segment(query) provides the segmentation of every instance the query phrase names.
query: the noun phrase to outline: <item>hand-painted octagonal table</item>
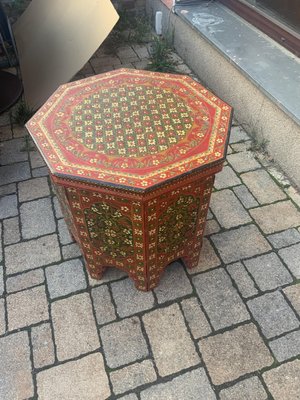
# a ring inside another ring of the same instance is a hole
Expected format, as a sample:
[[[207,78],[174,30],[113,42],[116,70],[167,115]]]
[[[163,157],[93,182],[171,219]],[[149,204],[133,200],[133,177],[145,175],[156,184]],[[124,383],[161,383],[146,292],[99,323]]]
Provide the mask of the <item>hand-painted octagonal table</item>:
[[[189,269],[198,265],[207,212],[215,174],[222,169],[226,151],[232,111],[231,107],[187,76],[166,74],[135,70],[121,69],[60,86],[57,90],[26,125],[47,164],[69,229],[81,248],[90,276],[100,280],[106,268],[112,266],[125,270],[140,290],[149,290],[156,286],[165,267],[174,260],[181,258]]]

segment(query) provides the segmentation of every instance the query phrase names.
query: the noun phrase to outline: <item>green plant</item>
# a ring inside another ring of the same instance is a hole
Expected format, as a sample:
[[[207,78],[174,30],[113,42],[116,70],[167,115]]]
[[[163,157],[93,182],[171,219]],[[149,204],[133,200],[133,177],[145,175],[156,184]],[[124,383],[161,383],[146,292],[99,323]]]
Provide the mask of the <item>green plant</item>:
[[[174,63],[170,58],[171,47],[166,39],[159,37],[154,37],[153,43],[152,43],[150,51],[150,63],[147,69],[152,71],[167,72],[174,72],[176,71]]]
[[[19,102],[15,110],[12,115],[12,122],[21,126],[25,125],[26,122],[33,116],[34,112],[34,110],[27,105],[25,101],[24,102],[23,100]]]

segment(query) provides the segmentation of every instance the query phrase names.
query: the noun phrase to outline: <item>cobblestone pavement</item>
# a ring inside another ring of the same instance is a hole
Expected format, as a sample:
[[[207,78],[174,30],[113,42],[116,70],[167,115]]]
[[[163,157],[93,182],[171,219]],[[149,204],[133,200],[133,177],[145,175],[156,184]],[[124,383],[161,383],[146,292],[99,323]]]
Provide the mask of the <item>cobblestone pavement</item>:
[[[250,137],[238,126],[233,126],[226,166],[216,179],[206,230],[201,259],[197,268],[189,272],[179,261],[171,265],[154,291],[147,293],[138,292],[124,273],[114,269],[108,270],[102,281],[95,281],[88,278],[77,246],[68,233],[44,164],[37,151],[24,148],[25,130],[10,123],[9,113],[0,116],[1,155],[0,160],[0,222],[1,226],[0,275],[0,400],[36,399],[47,400],[79,399],[170,400],[293,400],[300,399],[300,195],[267,158],[252,154]],[[147,46],[120,47],[115,55],[106,55],[100,49],[76,77],[81,77],[123,66],[143,68],[146,64]],[[176,57],[180,71],[189,73],[188,68]]]

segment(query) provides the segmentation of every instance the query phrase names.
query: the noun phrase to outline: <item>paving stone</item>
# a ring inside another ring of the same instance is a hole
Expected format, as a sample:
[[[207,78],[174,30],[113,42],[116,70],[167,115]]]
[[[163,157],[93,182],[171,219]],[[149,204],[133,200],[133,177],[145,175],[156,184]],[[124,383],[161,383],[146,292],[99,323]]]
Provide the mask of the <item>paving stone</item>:
[[[170,306],[155,310],[144,315],[143,320],[146,332],[148,336],[153,354],[154,360],[160,376],[166,376],[198,364],[200,360],[194,345],[186,327],[183,316],[177,303]]]
[[[141,329],[141,325],[139,319],[135,317],[124,319],[118,322],[114,322],[99,329],[107,364],[111,368],[116,368],[124,365],[147,357],[148,355],[148,350],[146,342]]]
[[[289,272],[280,260],[278,256],[274,253],[270,253],[265,255],[260,256],[244,261],[245,266],[252,276],[258,286],[262,291],[274,289],[292,282],[293,278]]]
[[[15,218],[10,218],[3,221],[4,235],[4,244],[7,245],[15,243],[20,241],[20,236],[19,221],[18,217],[13,217]]]
[[[49,319],[48,304],[47,300],[44,286],[40,286],[33,288],[12,294],[7,296],[7,302],[8,324],[9,330],[12,330],[27,326]]]
[[[257,169],[261,167],[262,166],[258,163],[254,157],[253,153],[246,151],[241,151],[243,152],[234,153],[227,156],[227,159],[236,172],[240,173]]]
[[[149,53],[147,47],[148,46],[138,44],[134,44],[132,47],[133,49],[140,59],[150,58],[149,57]]]
[[[220,259],[219,259],[214,250],[208,239],[204,238],[200,255],[199,263],[196,267],[191,269],[187,269],[188,274],[194,274],[208,270],[216,267],[220,265],[221,263]]]
[[[12,128],[13,132],[13,136],[16,138],[22,138],[26,136],[28,136],[28,132],[25,126],[15,125],[13,125]],[[32,144],[33,143],[30,139],[30,143]],[[25,144],[23,140],[24,146]]]
[[[75,399],[86,400],[107,399],[111,394],[102,355],[99,353],[95,353],[74,361],[68,362],[37,373],[37,391],[39,400],[66,400]]]
[[[22,290],[27,289],[31,287],[39,285],[43,283],[44,283],[45,278],[43,269],[37,269],[31,271],[16,275],[7,278],[6,283],[6,289],[8,293],[16,292]]]
[[[245,185],[239,185],[241,186],[234,187],[233,190],[236,195],[242,203],[244,206],[247,209],[255,207],[259,205],[255,198],[253,196]]]
[[[220,393],[220,400],[268,400],[268,395],[265,390],[261,382],[258,377],[255,376],[244,380],[228,388],[224,389]]]
[[[292,330],[300,326],[300,324],[293,311],[288,304],[281,293],[277,291],[278,292],[268,293],[248,301],[248,306],[253,316],[260,326],[264,335],[268,338],[271,338]]]
[[[31,167],[35,169],[36,168],[42,167],[46,165],[39,151],[35,150],[36,151],[31,151],[29,152],[30,158]]]
[[[101,285],[105,283],[115,281],[127,276],[126,272],[119,269],[113,267],[109,267],[105,272],[102,278],[103,279],[98,280],[91,278],[88,274],[88,277],[89,285],[92,286],[92,287]]]
[[[110,379],[113,386],[113,390],[115,394],[120,394],[143,385],[153,382],[157,379],[156,373],[154,369],[152,361],[146,360],[139,363],[136,363],[118,370],[110,373]]]
[[[24,139],[12,139],[1,143],[0,150],[0,164],[3,165],[15,163],[23,161],[25,161],[28,159],[28,155],[27,151],[22,151],[22,149],[24,150],[25,143]]]
[[[87,285],[83,268],[82,262],[78,259],[67,261],[60,264],[50,266],[45,269],[48,290],[51,298],[55,298],[63,296],[86,288]]]
[[[0,126],[0,142],[5,141],[11,139],[12,139],[12,130],[10,125],[6,125],[8,126]]]
[[[120,66],[121,62],[120,60],[117,56],[113,55],[105,55],[103,56],[91,59],[90,64],[91,62],[92,67],[95,68],[99,66],[117,66],[122,67]]]
[[[299,208],[300,206],[300,195],[299,190],[291,186],[290,187],[286,189],[286,192],[290,198],[294,201]]]
[[[2,296],[4,291],[4,277],[3,268],[4,267],[0,266],[0,296]]]
[[[250,222],[252,221],[248,213],[241,204],[237,198],[231,190],[226,189],[221,191],[212,193],[212,196],[210,206],[217,219],[221,226],[227,229]]]
[[[207,313],[211,323],[215,329],[220,329],[246,320],[250,318],[250,316],[244,304],[237,291],[233,286],[228,274],[222,269],[217,269],[197,276],[193,278],[193,282],[201,302],[204,308]]]
[[[227,266],[227,270],[237,286],[242,296],[246,298],[249,297],[256,295],[258,291],[255,287],[253,280],[252,280],[244,266],[239,262],[235,263]]]
[[[5,313],[5,306],[4,299],[2,298],[0,298],[0,335],[3,335],[6,331]]]
[[[300,283],[298,283],[298,284],[290,286],[284,289],[283,291],[288,298],[294,308],[300,317]]]
[[[3,254],[2,239],[2,224],[0,220],[0,262],[2,262],[3,258]]]
[[[61,260],[60,252],[57,235],[50,235],[40,238],[8,246],[5,248],[6,264],[6,270],[7,274],[11,274],[37,268]]]
[[[251,140],[243,142],[237,143],[235,143],[231,144],[231,148],[232,148],[234,152],[246,152],[252,148],[252,142]],[[250,152],[250,156],[254,157],[252,156]]]
[[[192,293],[193,289],[186,274],[182,265],[178,262],[174,262],[166,268],[161,278],[158,286],[154,290],[159,304],[176,299]]]
[[[273,180],[270,176],[266,171],[261,169],[256,171],[249,172],[241,175],[242,180],[246,185],[250,191],[258,201],[261,204],[266,204],[271,203],[275,201],[281,200],[286,198],[286,194],[281,189]]]
[[[43,167],[35,169],[32,170],[32,174],[34,178],[41,177],[47,177],[49,175],[49,171],[47,167]]]
[[[58,198],[56,197],[54,197],[53,202],[54,203],[55,217],[58,219],[63,218],[62,210],[61,209]]]
[[[0,339],[0,357],[1,361],[0,366],[0,375],[1,379],[0,392],[0,398],[4,400],[21,400],[31,398],[34,394],[34,389],[32,380],[29,341],[27,332],[24,331],[6,336]]]
[[[211,236],[211,238],[219,252],[221,257],[226,264],[245,258],[251,257],[271,250],[271,248],[266,239],[260,233],[256,226],[252,225],[248,225],[235,229],[230,230],[225,232],[216,234]]]
[[[150,292],[142,292],[137,290],[134,285],[133,281],[130,279],[127,279],[112,283],[111,286],[113,297],[116,304],[117,309],[117,313],[120,317],[124,317],[129,316],[142,311],[150,309],[154,306],[154,295]]]
[[[281,186],[290,186],[291,184],[289,180],[284,176],[284,174],[275,167],[272,166],[267,168],[268,171],[272,176],[279,184]]]
[[[214,217],[213,214],[212,214],[210,209],[209,208],[207,215],[207,220],[209,220],[213,218]]]
[[[276,233],[267,237],[269,241],[276,249],[289,246],[296,243],[300,242],[300,233],[297,229],[293,228],[292,228],[279,233]]]
[[[36,199],[41,197],[45,197],[50,195],[50,191],[48,183],[48,179],[44,177],[40,177],[42,178],[36,178],[21,182],[18,185],[19,201],[22,202]]]
[[[185,373],[175,378],[168,382],[154,385],[141,392],[141,400],[176,400],[180,399],[189,400],[216,400],[216,397],[203,368],[200,368],[195,370]]]
[[[120,399],[119,397],[119,400],[138,400],[138,396],[137,398],[136,394],[132,393],[131,394],[124,396],[123,395]]]
[[[230,166],[225,166],[221,172],[217,174],[215,179],[214,186],[217,190],[222,189],[229,187],[230,187],[242,184],[239,178]]]
[[[49,365],[53,364],[55,360],[54,352],[54,348],[52,336],[52,331],[51,327],[49,323],[45,323],[36,327],[32,327],[31,331],[31,335],[33,354],[33,360],[35,368],[40,368]]]
[[[269,342],[270,347],[277,360],[281,362],[293,357],[300,355],[300,332],[299,330],[290,333],[282,337]]]
[[[244,129],[240,126],[233,126],[231,129],[230,135],[230,139],[229,143],[235,143],[247,140],[249,140],[249,136],[246,133]]]
[[[300,212],[296,208],[291,201],[284,201],[251,210],[250,209],[250,213],[257,223],[260,226],[264,233],[269,234],[275,232],[280,231],[294,227],[300,226]]]
[[[100,345],[95,321],[92,309],[92,305],[88,293],[84,293],[72,296],[65,299],[59,300],[51,304],[51,311],[57,355],[59,361],[70,359],[97,349]]]
[[[281,249],[278,253],[294,276],[298,279],[300,278],[300,244],[295,244],[295,245]]]
[[[221,228],[220,227],[217,221],[213,219],[206,221],[205,232],[204,231],[204,236],[208,236],[213,234],[219,232]]]
[[[232,381],[244,375],[261,369],[265,367],[269,366],[273,363],[273,359],[268,349],[259,334],[254,324],[250,323],[226,332],[200,340],[199,344],[201,353],[213,383],[216,385],[220,385],[226,382]]]
[[[63,246],[62,247],[62,251],[63,259],[67,260],[79,257],[81,256],[81,252],[79,247],[77,243],[74,243]]]
[[[263,378],[271,394],[275,400],[295,400],[300,398],[300,387],[299,383],[300,369],[300,360],[296,360],[283,364],[276,368],[266,372],[263,374]]]
[[[116,52],[122,63],[122,64],[128,62],[134,61],[138,61],[138,57],[137,55],[131,47],[127,46],[121,46],[123,47],[119,47]]]
[[[65,219],[62,219],[58,220],[58,225],[59,239],[61,244],[64,245],[74,242],[66,224],[64,220]]]
[[[19,163],[0,167],[0,185],[5,185],[10,183],[22,181],[30,178],[30,174],[29,163],[27,162],[22,162],[24,163]]]
[[[12,217],[18,215],[17,200],[17,196],[15,195],[9,195],[0,198],[0,219],[2,219]]]
[[[194,339],[198,339],[208,335],[211,333],[211,328],[204,313],[201,308],[197,298],[189,298],[191,299],[186,299],[181,302],[182,309],[186,320],[190,329]]]
[[[91,293],[92,295],[94,307],[97,323],[100,325],[110,322],[116,319],[116,314],[108,288],[106,285],[103,285],[92,289]]]
[[[51,200],[48,198],[37,200],[22,204],[20,207],[21,227],[22,231],[22,235],[24,239],[29,239],[54,232],[56,230],[56,226],[52,209]]]
[[[16,193],[16,184],[14,183],[12,183],[7,185],[1,186],[0,187],[0,196],[8,195],[11,194]]]

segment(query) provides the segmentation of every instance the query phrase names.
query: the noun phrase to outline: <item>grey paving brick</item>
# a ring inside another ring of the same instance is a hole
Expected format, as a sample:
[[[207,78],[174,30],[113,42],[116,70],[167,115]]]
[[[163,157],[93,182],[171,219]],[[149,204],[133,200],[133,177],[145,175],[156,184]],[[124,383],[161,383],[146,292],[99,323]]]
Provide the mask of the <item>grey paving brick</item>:
[[[35,269],[35,270],[12,276],[7,278],[6,283],[6,289],[8,293],[16,292],[25,289],[42,284],[44,282],[45,278],[43,269]]]
[[[109,267],[105,272],[102,278],[103,279],[98,280],[91,278],[88,274],[88,277],[89,285],[93,287],[101,285],[105,283],[115,281],[127,276],[126,272],[123,271],[119,269],[113,267]]]
[[[23,151],[25,150],[25,143],[24,139],[12,139],[1,143],[0,158],[0,165],[4,165],[25,161],[28,159],[28,155],[27,151]]]
[[[199,339],[210,334],[211,332],[211,328],[204,313],[201,308],[197,298],[190,298],[182,301],[181,304],[185,318],[187,322],[192,334],[194,339]]]
[[[13,194],[14,195],[10,195],[6,196],[0,198],[0,219],[2,219],[12,217],[18,215],[17,200],[17,196]]]
[[[216,220],[212,219],[207,221],[206,222],[204,236],[208,236],[216,233],[220,231],[220,226]]]
[[[0,339],[0,374],[1,378],[0,393],[0,398],[4,400],[18,400],[30,398],[34,395],[34,390],[31,370],[32,368],[30,358],[30,352],[28,335],[27,331],[23,331],[6,336]]]
[[[42,177],[40,178],[36,178],[25,181],[18,184],[18,188],[19,200],[21,202],[32,200],[42,197],[45,197],[50,195],[50,191],[48,183],[48,179],[46,177]]]
[[[212,196],[210,206],[217,219],[221,226],[227,229],[233,227],[247,223],[251,221],[251,219],[247,211],[243,207],[237,198],[231,190],[226,189],[221,191],[212,193]]]
[[[60,264],[50,266],[45,269],[47,284],[49,292],[51,298],[55,298],[69,294],[87,288],[87,283],[86,281],[82,263],[78,258],[73,260],[67,261]]]
[[[9,125],[3,126],[0,126],[0,143],[1,141],[5,141],[11,139],[12,139],[12,131],[10,123]],[[0,122],[2,117],[2,115],[0,118]],[[2,125],[1,122],[0,123]]]
[[[149,58],[149,53],[147,47],[148,46],[138,44],[134,44],[132,47],[135,52],[139,57],[141,59]]]
[[[250,316],[244,304],[237,291],[233,286],[228,274],[222,269],[217,269],[197,276],[193,278],[193,282],[201,302],[214,328],[219,329],[244,321],[250,318]]]
[[[58,198],[56,197],[54,197],[53,201],[54,205],[55,215],[57,219],[63,218],[62,210],[61,209]]]
[[[7,274],[11,274],[37,268],[61,260],[60,252],[57,235],[50,235],[38,239],[25,242],[23,242],[8,246],[5,248],[6,264],[6,270]]]
[[[3,335],[6,331],[5,311],[5,306],[4,299],[2,298],[0,298],[0,335]]]
[[[233,186],[240,185],[241,184],[241,180],[239,178],[230,166],[225,166],[221,172],[217,174],[215,179],[214,186],[218,190]]]
[[[138,396],[137,398],[136,394],[132,393],[121,397],[119,400],[138,400]]]
[[[111,368],[116,368],[132,362],[146,358],[148,355],[148,350],[145,339],[142,332],[140,322],[137,317],[130,317],[122,320],[118,322],[114,322],[99,329],[107,364]]]
[[[21,227],[22,235],[24,239],[29,239],[54,232],[56,230],[56,226],[52,209],[51,200],[47,198],[43,199],[37,200],[22,204],[20,207]]]
[[[248,306],[253,316],[260,326],[264,335],[268,338],[272,338],[283,333],[290,331],[300,326],[300,324],[294,313],[280,292],[274,292],[272,293],[268,293],[248,301]]]
[[[93,303],[96,316],[97,323],[100,325],[110,322],[116,319],[116,314],[108,288],[106,285],[103,285],[92,289],[91,293],[92,295]]]
[[[148,336],[153,354],[154,360],[157,367],[158,371],[161,376],[166,376],[198,364],[200,360],[194,345],[186,327],[183,316],[177,304],[170,305],[171,306],[155,310],[144,315],[143,320],[146,332]]]
[[[3,266],[0,266],[0,296],[2,296],[4,291],[4,279]]]
[[[33,354],[33,360],[35,368],[40,368],[49,365],[53,364],[55,360],[53,339],[52,338],[52,331],[50,323],[45,323],[38,326],[31,328],[31,335]]]
[[[294,308],[300,317],[300,283],[298,283],[298,284],[290,286],[284,289],[283,291],[288,298]]]
[[[14,218],[5,219],[3,222],[4,234],[4,244],[7,245],[19,242],[20,240],[20,234],[19,221],[18,217],[14,217]]]
[[[269,234],[291,228],[296,227],[300,225],[300,212],[296,208],[291,201],[284,201],[251,210],[250,211],[251,216],[253,217],[264,233]]]
[[[252,145],[252,141],[250,140],[247,141],[238,143],[235,143],[231,144],[231,147],[234,152],[248,152],[246,151],[251,150]],[[253,155],[249,152],[250,153],[250,157],[252,156],[253,158]]]
[[[120,317],[124,317],[129,316],[142,311],[147,310],[153,307],[154,303],[154,297],[152,292],[141,292],[136,289],[132,280],[130,279],[127,279],[112,283],[111,286],[113,297],[116,304],[117,309],[117,313]]]
[[[206,365],[212,381],[216,385],[220,385],[234,380],[249,373],[254,372],[263,368],[269,366],[273,363],[273,359],[269,351],[258,332],[254,324],[250,323],[226,332],[200,340],[199,345],[202,357]]]
[[[284,336],[269,342],[270,347],[277,360],[281,362],[293,357],[300,355],[300,330],[289,333]]]
[[[180,399],[189,400],[216,400],[216,397],[203,368],[201,368],[185,373],[171,380],[171,381],[154,385],[146,389],[141,392],[141,400],[163,400],[161,399],[176,400]]]
[[[247,171],[249,171],[257,169],[261,167],[254,157],[253,153],[245,151],[242,152],[236,153],[235,153],[228,155],[227,158],[228,161],[234,169],[236,171],[239,173]]]
[[[291,246],[280,250],[278,253],[294,276],[298,279],[300,278],[300,244],[296,244]]]
[[[0,262],[2,262],[3,258],[3,254],[2,239],[2,224],[0,220]]]
[[[230,137],[230,143],[235,143],[247,140],[249,140],[249,136],[246,133],[244,129],[240,126],[234,126],[231,128]]]
[[[57,355],[59,361],[70,359],[97,349],[100,345],[95,321],[92,309],[92,305],[88,293],[82,293],[60,300],[56,301],[51,304],[51,311]]]
[[[31,167],[33,168],[37,168],[45,166],[45,163],[39,151],[35,150],[36,151],[30,151],[29,156],[30,154],[30,159]]]
[[[40,286],[8,295],[7,300],[8,326],[9,330],[13,330],[34,324],[49,319],[48,304],[47,300],[44,286]]]
[[[68,362],[37,373],[37,391],[39,400],[68,400],[72,399],[89,400],[100,400],[108,399],[111,394],[102,355],[99,353],[95,353],[74,361]]]
[[[300,233],[297,229],[293,228],[292,229],[288,229],[282,232],[273,234],[267,237],[269,241],[273,246],[274,247],[278,249],[279,248],[286,247],[294,244],[300,242]]]
[[[158,303],[162,303],[182,297],[191,293],[193,290],[181,263],[175,262],[168,266],[164,272],[160,280],[159,284],[154,290],[157,297]]]
[[[226,264],[256,255],[264,253],[272,249],[271,248],[267,241],[261,234],[257,228],[253,225],[249,225],[235,229],[234,229],[221,233],[216,234],[211,236],[211,238],[218,250],[223,260]]]
[[[16,138],[22,138],[26,136],[28,136],[28,132],[24,125],[22,126],[14,124],[12,125],[13,135]],[[30,143],[33,144],[33,143],[30,139]],[[25,144],[24,141],[23,143]]]
[[[65,219],[62,219],[58,220],[58,225],[59,239],[61,244],[64,245],[69,244],[73,242],[73,240],[66,224],[64,220]]]
[[[254,377],[249,378],[237,383],[231,387],[221,390],[220,395],[220,400],[268,400],[268,395],[265,390],[261,382],[258,377],[254,376]]]
[[[259,288],[263,291],[266,290],[271,290],[281,286],[292,282],[293,278],[289,272],[275,253],[268,253],[270,254],[263,255],[244,261],[246,267],[254,279]]]
[[[79,247],[77,243],[73,243],[66,245],[62,246],[62,251],[63,259],[66,260],[67,260],[79,257],[81,256],[81,252]]]
[[[212,214],[210,209],[209,208],[207,215],[207,220],[209,220],[213,218],[214,217],[213,214]]]
[[[286,363],[268,371],[263,374],[263,378],[271,394],[275,400],[295,400],[300,398],[300,387],[299,383],[300,369],[300,360],[294,360],[294,361]]]
[[[204,238],[203,241],[198,265],[194,268],[190,269],[187,269],[188,274],[194,274],[208,270],[216,267],[220,265],[222,263],[221,262],[215,251],[207,238]]]
[[[113,390],[115,394],[120,394],[125,392],[136,388],[140,386],[154,382],[157,378],[157,377],[152,361],[146,360],[139,363],[136,363],[118,370],[110,373],[110,379],[113,386]]]
[[[47,177],[49,175],[49,171],[47,167],[43,167],[35,169],[32,170],[32,174],[34,178],[41,177]]]
[[[236,195],[242,203],[244,206],[247,209],[255,207],[259,205],[255,198],[253,196],[245,185],[239,185],[241,186],[234,187],[233,190]]]
[[[238,262],[227,266],[227,270],[237,286],[239,291],[243,297],[247,298],[252,296],[258,293],[258,290],[256,289],[253,281],[245,268],[242,263]]]
[[[30,178],[30,172],[29,163],[27,162],[21,162],[23,163],[19,163],[0,167],[0,185],[5,185],[10,183],[22,181]]]
[[[270,176],[265,170],[261,169],[262,170],[258,170],[242,174],[241,177],[243,181],[250,191],[253,194],[260,204],[267,204],[271,203],[275,201],[281,200],[286,198],[286,194],[284,192],[273,180]]]
[[[3,196],[11,194],[16,193],[16,184],[14,183],[10,183],[12,184],[3,185],[5,186],[0,186],[0,196]]]

